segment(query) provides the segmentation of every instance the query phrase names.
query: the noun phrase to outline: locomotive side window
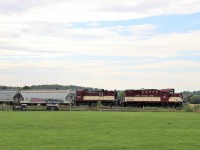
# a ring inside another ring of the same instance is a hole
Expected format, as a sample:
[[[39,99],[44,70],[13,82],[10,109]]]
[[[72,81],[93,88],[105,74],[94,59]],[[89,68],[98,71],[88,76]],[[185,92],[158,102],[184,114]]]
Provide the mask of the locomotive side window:
[[[171,94],[174,94],[174,92],[172,91],[168,92]]]
[[[103,92],[100,92],[99,95],[100,97],[103,96]]]
[[[77,96],[80,96],[80,93],[78,91]]]

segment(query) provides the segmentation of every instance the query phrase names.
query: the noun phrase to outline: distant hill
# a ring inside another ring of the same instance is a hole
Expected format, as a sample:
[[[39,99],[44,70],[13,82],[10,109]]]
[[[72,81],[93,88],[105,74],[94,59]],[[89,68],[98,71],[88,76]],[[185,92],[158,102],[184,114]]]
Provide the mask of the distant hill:
[[[73,85],[66,85],[50,84],[46,84],[44,85],[36,85],[28,86],[20,87],[16,87],[8,86],[0,85],[0,90],[72,90],[83,89],[85,88],[89,90],[98,90],[98,88],[88,87],[79,86]]]
[[[50,85],[46,84],[48,85],[34,85],[30,86],[30,90],[35,90],[46,89],[61,90],[74,90],[88,88],[86,89],[93,90],[98,88],[87,87],[72,85],[68,85],[64,86],[66,85],[62,85],[54,84]]]
[[[23,87],[16,87],[10,86],[0,85],[0,90],[17,90],[21,88]]]

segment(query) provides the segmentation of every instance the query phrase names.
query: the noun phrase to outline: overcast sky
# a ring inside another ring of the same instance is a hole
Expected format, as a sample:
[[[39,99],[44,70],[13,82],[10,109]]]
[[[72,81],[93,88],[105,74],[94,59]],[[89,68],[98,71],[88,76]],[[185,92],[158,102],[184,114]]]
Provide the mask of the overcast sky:
[[[109,89],[118,89],[123,90],[128,89],[151,88],[174,88],[178,91],[190,90],[188,91],[200,90],[200,0],[106,0],[0,0],[0,85],[6,85],[19,86],[45,84],[78,85]]]

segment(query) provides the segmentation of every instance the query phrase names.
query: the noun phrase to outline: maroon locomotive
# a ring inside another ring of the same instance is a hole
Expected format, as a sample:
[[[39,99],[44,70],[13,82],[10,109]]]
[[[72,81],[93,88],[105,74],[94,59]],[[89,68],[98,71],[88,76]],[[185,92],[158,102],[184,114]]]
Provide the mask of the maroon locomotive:
[[[125,90],[125,94],[124,103],[125,106],[143,106],[147,105],[152,106],[179,106],[181,105],[183,101],[182,100],[182,94],[180,93],[175,93],[174,89],[163,89],[159,90],[155,89],[141,89],[139,90]]]
[[[81,89],[83,90],[77,90],[76,93],[76,105],[88,105],[88,106],[92,105],[96,105],[98,101],[100,101],[102,105],[107,105],[111,106],[115,104],[117,97],[117,91],[98,90],[96,91],[90,91],[86,89]]]

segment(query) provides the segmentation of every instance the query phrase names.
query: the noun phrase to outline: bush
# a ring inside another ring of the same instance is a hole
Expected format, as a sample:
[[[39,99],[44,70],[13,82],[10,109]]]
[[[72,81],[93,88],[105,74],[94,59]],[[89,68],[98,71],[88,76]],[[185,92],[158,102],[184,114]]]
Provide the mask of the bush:
[[[196,105],[193,107],[194,111],[200,111],[200,105]]]
[[[193,95],[189,100],[190,103],[193,104],[200,104],[200,96],[198,95]]]
[[[194,110],[192,106],[188,103],[187,103],[183,105],[183,110],[187,112],[193,112]]]

